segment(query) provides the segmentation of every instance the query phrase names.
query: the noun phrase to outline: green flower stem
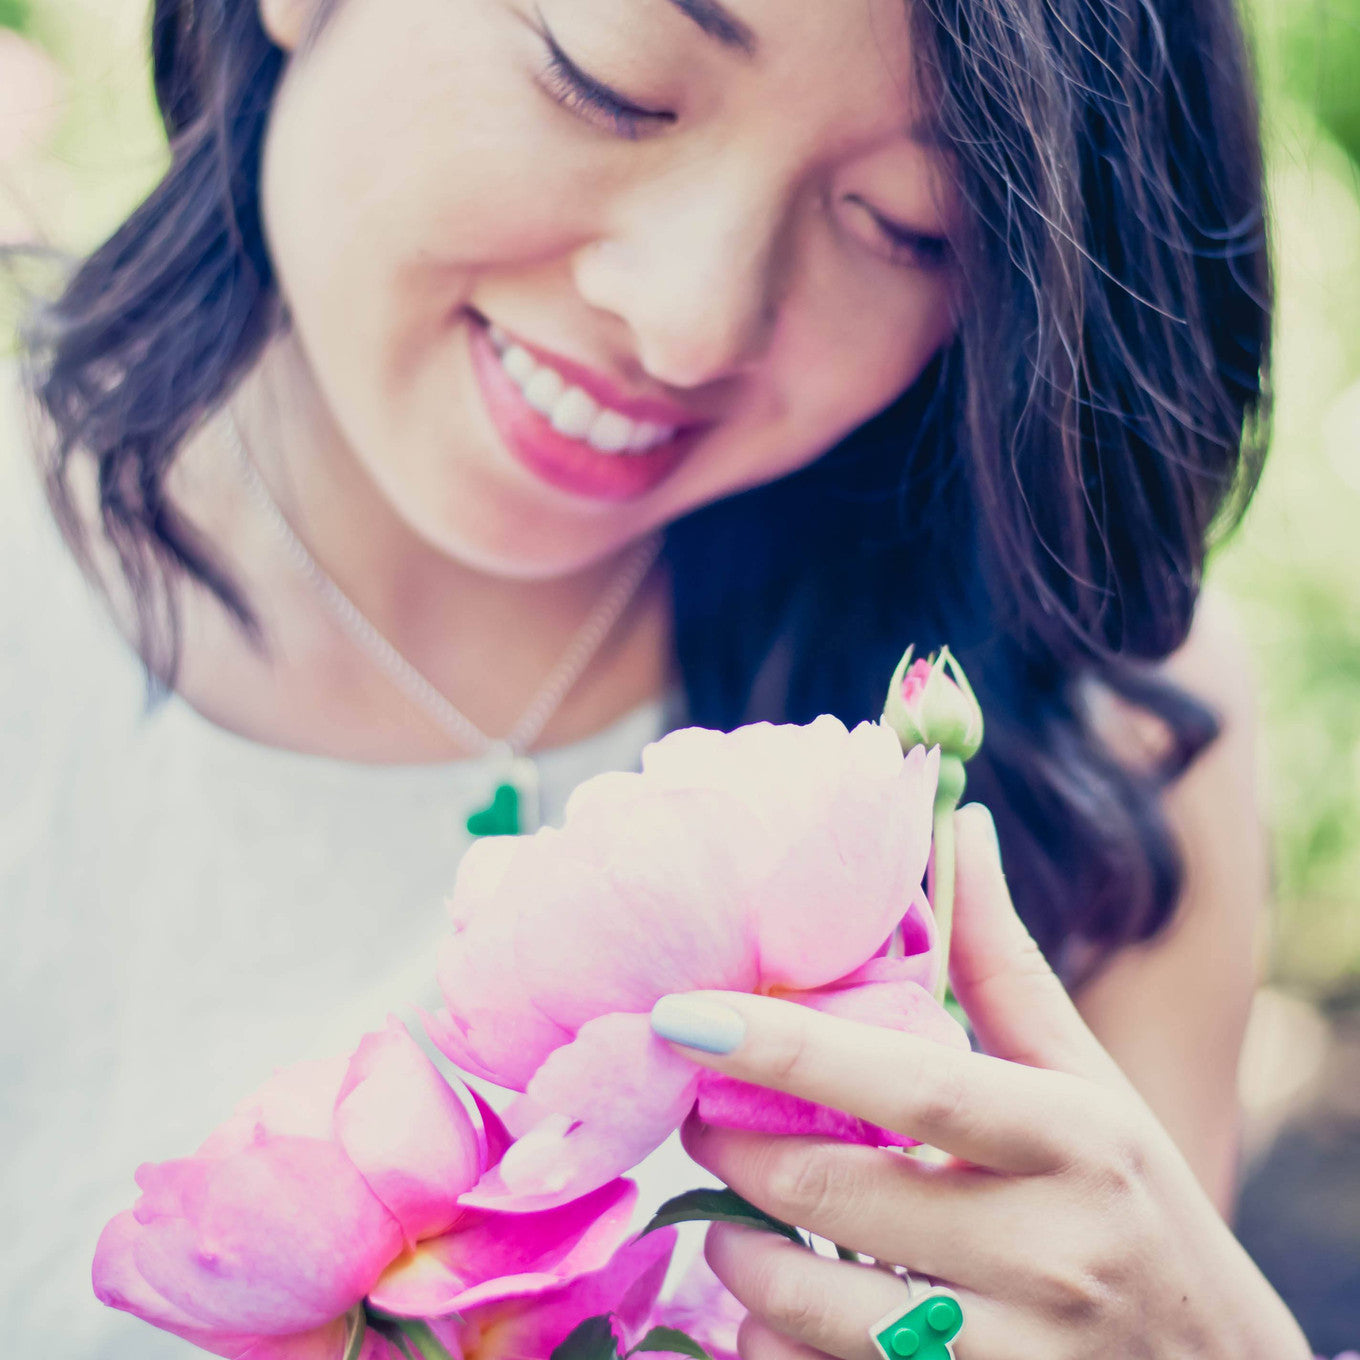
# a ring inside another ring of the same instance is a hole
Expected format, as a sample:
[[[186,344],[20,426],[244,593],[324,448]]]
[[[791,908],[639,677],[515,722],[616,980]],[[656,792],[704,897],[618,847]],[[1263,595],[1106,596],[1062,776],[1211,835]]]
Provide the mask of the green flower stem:
[[[942,960],[940,975],[935,991],[935,1000],[943,1005],[949,986],[949,969],[953,922],[957,860],[954,816],[966,790],[966,775],[963,760],[956,756],[942,756],[933,817],[933,839],[929,878],[930,894]]]

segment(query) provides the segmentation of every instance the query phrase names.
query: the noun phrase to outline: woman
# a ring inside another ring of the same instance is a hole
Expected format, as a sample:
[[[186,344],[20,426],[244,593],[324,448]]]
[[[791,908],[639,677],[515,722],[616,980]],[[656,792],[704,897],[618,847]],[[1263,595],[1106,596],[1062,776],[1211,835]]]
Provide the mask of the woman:
[[[133,1159],[178,1151],[276,1063],[329,1050],[417,992],[469,813],[477,830],[509,830],[593,771],[627,763],[667,724],[872,717],[903,644],[953,643],[979,685],[991,737],[973,789],[995,812],[1019,908],[1093,1029],[1193,1166],[1177,1190],[1228,1204],[1234,1156],[1233,1088],[1265,878],[1251,786],[1251,708],[1232,631],[1195,610],[1208,530],[1254,483],[1269,293],[1254,109],[1238,25],[1225,0],[1189,4],[716,0],[157,0],[153,24],[156,85],[174,153],[162,184],[33,322],[30,354],[47,493],[117,632],[94,617],[53,541],[13,531],[4,795],[17,833],[2,864],[22,961],[16,1029],[34,1075],[21,1090],[13,1318],[23,1339],[93,1356],[172,1347],[86,1310],[78,1277]],[[752,1353],[861,1352],[866,1322],[804,1334],[719,1260],[753,1314]],[[1122,1345],[1020,1291],[991,1299],[1025,1323],[992,1331],[1062,1355]],[[1303,1346],[1257,1276],[1237,1274],[1262,1354]],[[1041,1219],[1079,1231],[1097,1212],[1072,1182],[1051,1177]],[[133,648],[171,697],[139,722]],[[1233,1249],[1221,1222],[1199,1213],[1193,1238],[1208,1260]],[[1162,1283],[1133,1270],[1130,1299]]]

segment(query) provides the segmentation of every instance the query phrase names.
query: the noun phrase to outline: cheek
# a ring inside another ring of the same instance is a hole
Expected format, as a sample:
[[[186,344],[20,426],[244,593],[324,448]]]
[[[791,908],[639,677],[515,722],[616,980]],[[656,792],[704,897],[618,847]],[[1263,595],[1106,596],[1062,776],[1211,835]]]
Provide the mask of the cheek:
[[[357,378],[370,389],[376,380],[395,398],[410,383],[450,316],[464,302],[473,274],[518,262],[554,256],[582,227],[563,218],[562,204],[590,202],[579,192],[565,193],[568,170],[545,131],[543,111],[520,63],[506,54],[519,51],[501,8],[476,0],[347,0],[313,51],[302,56],[287,78],[271,123],[263,180],[264,213],[271,251],[292,318],[323,379],[331,371],[334,385]]]
[[[793,466],[810,461],[895,401],[916,379],[953,332],[951,289],[946,273],[907,272],[897,278],[878,276],[880,288],[859,290],[842,278],[839,288],[824,295],[821,303],[794,312],[778,349],[777,380],[782,389],[786,425],[798,434],[792,445],[804,454]]]

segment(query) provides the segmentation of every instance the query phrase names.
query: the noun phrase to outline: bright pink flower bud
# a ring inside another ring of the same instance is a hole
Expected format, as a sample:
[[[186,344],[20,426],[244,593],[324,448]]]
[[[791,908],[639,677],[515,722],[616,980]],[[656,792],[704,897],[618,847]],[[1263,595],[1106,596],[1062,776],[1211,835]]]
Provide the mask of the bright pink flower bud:
[[[965,762],[974,758],[982,744],[984,731],[982,710],[961,667],[947,648],[931,659],[913,660],[914,648],[909,648],[893,678],[883,716],[886,724],[896,732],[905,751],[917,746],[940,747],[942,758],[953,756]]]

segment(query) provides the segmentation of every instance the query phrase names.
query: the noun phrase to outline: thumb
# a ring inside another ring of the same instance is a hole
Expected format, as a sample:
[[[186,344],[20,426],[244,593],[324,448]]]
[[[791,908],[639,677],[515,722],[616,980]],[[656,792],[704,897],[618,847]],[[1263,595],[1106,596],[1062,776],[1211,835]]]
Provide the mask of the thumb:
[[[1107,1083],[1123,1081],[1117,1068],[1086,1025],[1066,991],[1014,909],[1002,867],[996,829],[988,809],[972,803],[956,813],[957,869],[955,921],[950,958],[951,984],[983,1048],[994,1056],[1040,1068],[1062,1071]]]

